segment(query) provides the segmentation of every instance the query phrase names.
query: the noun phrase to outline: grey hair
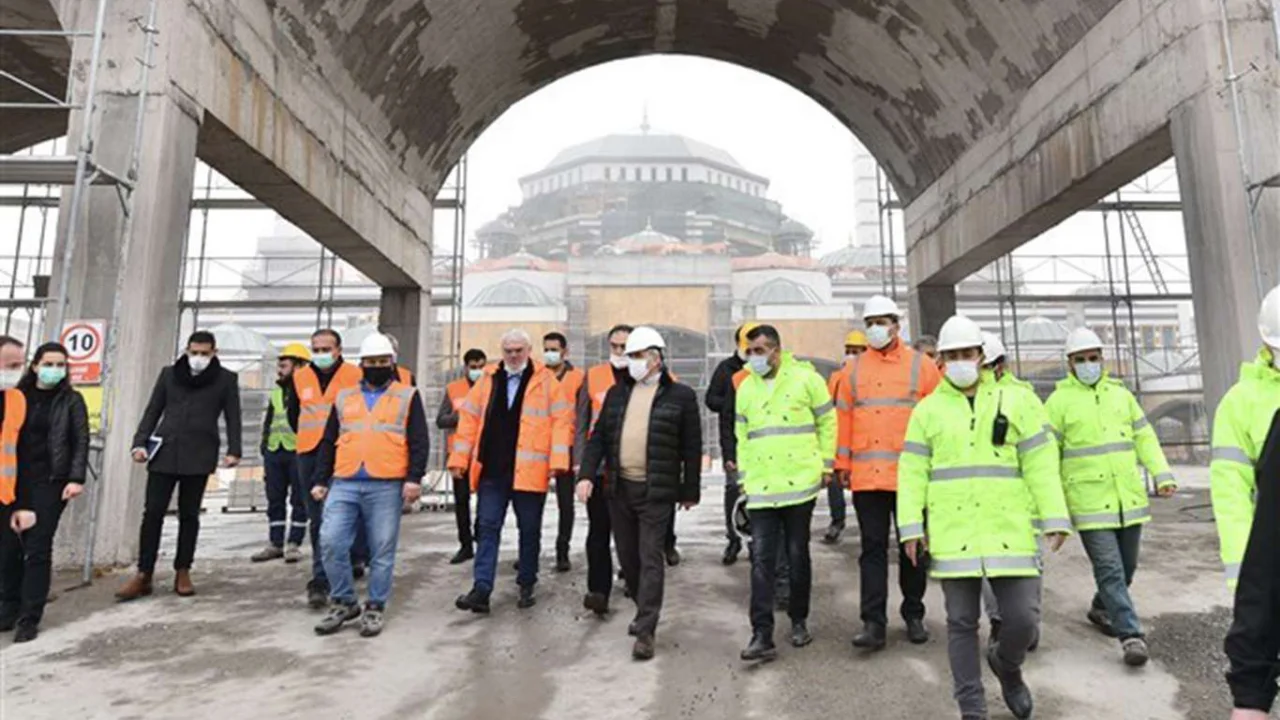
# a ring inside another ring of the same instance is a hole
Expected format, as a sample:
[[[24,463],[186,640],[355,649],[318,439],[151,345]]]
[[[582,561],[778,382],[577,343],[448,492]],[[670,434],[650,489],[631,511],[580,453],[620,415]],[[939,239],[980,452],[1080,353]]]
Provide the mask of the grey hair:
[[[513,328],[508,330],[501,336],[500,345],[504,346],[510,342],[517,342],[522,343],[528,347],[532,347],[532,342],[531,337],[528,332],[521,328]]]

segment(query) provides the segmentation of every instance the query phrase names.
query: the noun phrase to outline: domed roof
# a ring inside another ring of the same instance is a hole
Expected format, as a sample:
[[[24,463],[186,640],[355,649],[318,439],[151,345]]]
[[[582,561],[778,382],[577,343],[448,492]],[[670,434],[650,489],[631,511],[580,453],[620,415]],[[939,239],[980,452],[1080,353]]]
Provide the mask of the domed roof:
[[[825,254],[820,260],[820,265],[825,268],[851,268],[855,269],[866,268],[880,269],[890,258],[882,258],[880,248],[873,246],[850,246]],[[896,254],[893,260],[894,267],[905,267],[905,258]]]
[[[764,181],[765,179],[748,172],[727,151],[683,136],[671,134],[611,134],[569,147],[558,153],[542,172],[586,161],[652,161],[705,162]]]
[[[277,351],[265,335],[257,332],[235,323],[223,323],[210,330],[215,336],[219,353],[228,356],[245,356],[269,358],[276,357]]]
[[[780,236],[791,235],[803,235],[811,238],[814,234],[812,230],[802,223],[792,218],[788,217],[782,222],[776,235]]]
[[[481,272],[503,270],[525,270],[551,272],[562,272],[566,269],[564,263],[545,259],[532,254],[524,250],[521,250],[508,256],[478,260],[467,267],[467,272]]]
[[[686,243],[679,238],[655,230],[651,224],[647,224],[645,229],[601,247],[596,251],[597,255],[647,254],[668,255],[685,255],[722,253],[725,249],[723,243],[704,245]]]
[[[792,280],[784,278],[776,278],[758,286],[749,293],[746,301],[748,305],[816,305],[821,304],[821,299],[812,289]]]
[[[519,280],[510,280],[492,285],[481,290],[469,304],[473,307],[541,307],[553,304],[545,292],[530,283]]]
[[[1049,318],[1041,316],[1031,316],[1018,325],[1017,341],[1022,344],[1059,345],[1065,343],[1068,333],[1067,327]]]

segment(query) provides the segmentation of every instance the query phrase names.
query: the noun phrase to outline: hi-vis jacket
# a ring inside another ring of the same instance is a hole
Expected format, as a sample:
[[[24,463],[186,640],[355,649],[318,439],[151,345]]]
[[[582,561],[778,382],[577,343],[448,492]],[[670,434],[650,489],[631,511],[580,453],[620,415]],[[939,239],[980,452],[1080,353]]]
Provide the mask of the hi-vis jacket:
[[[519,491],[547,493],[551,471],[564,472],[570,470],[570,448],[573,426],[571,404],[564,396],[562,387],[551,371],[539,363],[534,363],[533,373],[527,384],[521,410],[516,452],[514,490]],[[486,415],[494,385],[494,373],[486,373],[471,389],[459,409],[459,420],[447,464],[449,468],[470,468],[470,483],[473,491],[477,490],[483,471],[478,456],[485,428]],[[506,387],[499,387],[497,392],[506,393]]]
[[[947,381],[915,408],[910,420],[900,464],[897,503],[898,534],[901,542],[927,537],[929,551],[933,558],[932,575],[938,578],[991,577],[1028,577],[1040,575],[1041,565],[1037,540],[1040,522],[1045,532],[1070,532],[1071,527],[1059,477],[1059,461],[1055,443],[1026,394],[998,386],[992,372],[985,370],[973,402]],[[1003,445],[995,445],[994,428],[999,414],[1007,418],[1008,428]]]
[[[1138,468],[1139,461],[1154,476],[1159,487],[1177,485],[1155,433],[1133,394],[1119,381],[1105,376],[1092,388],[1072,375],[1057,383],[1057,388],[1046,403],[1049,419],[1060,442],[1062,481],[1074,527],[1082,531],[1129,527],[1149,522],[1151,518],[1147,489]]]
[[[810,363],[795,360],[789,353],[783,353],[775,378],[767,380],[753,373],[742,380],[735,393],[735,429],[739,478],[749,509],[766,509],[802,504],[816,499],[822,489],[822,476],[833,471],[836,446],[837,422],[826,384]]]
[[[312,453],[320,444],[336,397],[342,391],[359,385],[362,379],[362,371],[358,366],[341,361],[334,370],[327,386],[322,389],[320,379],[313,365],[308,365],[296,371],[293,375],[296,397],[300,407],[296,444],[297,451],[302,454]]]
[[[1225,395],[1218,407],[1214,418],[1212,438],[1211,489],[1215,517],[1221,545],[1221,553],[1230,587],[1236,587],[1257,509],[1256,500],[1262,479],[1257,472],[1268,433],[1280,408],[1280,372],[1274,368],[1270,351],[1264,348],[1255,361],[1242,365],[1239,382]],[[1270,478],[1271,482],[1280,483],[1280,478]]]

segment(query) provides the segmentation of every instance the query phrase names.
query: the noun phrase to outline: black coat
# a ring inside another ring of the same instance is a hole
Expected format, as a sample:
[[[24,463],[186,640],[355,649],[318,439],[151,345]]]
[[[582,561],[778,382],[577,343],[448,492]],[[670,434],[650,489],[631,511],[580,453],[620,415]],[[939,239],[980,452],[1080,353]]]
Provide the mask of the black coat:
[[[719,363],[715,369],[706,390],[705,401],[706,406],[717,414],[719,441],[722,461],[736,462],[735,407],[736,395],[732,380],[734,375],[745,366],[745,362],[735,353]]]
[[[199,476],[212,474],[217,468],[221,443],[218,424],[219,416],[224,416],[228,443],[226,455],[242,457],[241,410],[237,374],[222,368],[216,357],[202,374],[192,376],[187,359],[185,355],[172,365],[161,371],[133,440],[133,448],[147,448],[149,439],[154,435],[162,439],[161,447],[147,467],[153,473]]]
[[[664,369],[654,400],[649,421],[646,463],[646,477],[649,487],[649,498],[661,502],[698,502],[700,498],[700,479],[702,446],[700,413],[695,392],[688,386],[674,381]],[[606,470],[615,476],[619,467],[622,427],[634,383],[629,377],[625,381],[614,385],[606,395],[598,421],[585,449],[581,469],[582,475],[600,487],[600,460],[604,458]],[[610,482],[607,490],[611,493],[618,483]]]
[[[60,483],[69,482],[84,484],[87,473],[87,461],[89,446],[89,425],[87,407],[82,395],[64,379],[50,405],[50,424],[48,438],[49,445],[50,473],[49,480]],[[4,394],[0,392],[0,424],[6,411]],[[19,495],[28,495],[20,487]],[[20,454],[18,461],[21,466],[22,458]]]

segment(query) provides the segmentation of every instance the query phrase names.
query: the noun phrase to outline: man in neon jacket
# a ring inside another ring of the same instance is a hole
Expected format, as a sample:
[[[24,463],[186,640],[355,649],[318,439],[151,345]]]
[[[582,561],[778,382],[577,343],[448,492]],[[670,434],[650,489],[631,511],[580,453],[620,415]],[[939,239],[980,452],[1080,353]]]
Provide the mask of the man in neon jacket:
[[[1254,361],[1243,365],[1239,382],[1224,396],[1216,411],[1213,426],[1211,477],[1213,506],[1229,585],[1235,589],[1234,620],[1224,646],[1232,667],[1227,675],[1236,708],[1231,720],[1266,720],[1275,700],[1280,672],[1280,286],[1264,298],[1258,324],[1265,344]]]
[[[1102,341],[1091,329],[1079,328],[1070,333],[1065,350],[1070,372],[1047,401],[1046,409],[1061,446],[1062,480],[1072,520],[1091,561],[1097,589],[1087,618],[1106,634],[1120,639],[1125,664],[1136,668],[1147,664],[1149,653],[1129,589],[1137,567],[1142,528],[1151,518],[1146,484],[1137,467],[1140,462],[1155,479],[1160,496],[1169,497],[1178,489],[1157,437],[1134,395],[1119,381],[1108,376],[1103,363]]]

